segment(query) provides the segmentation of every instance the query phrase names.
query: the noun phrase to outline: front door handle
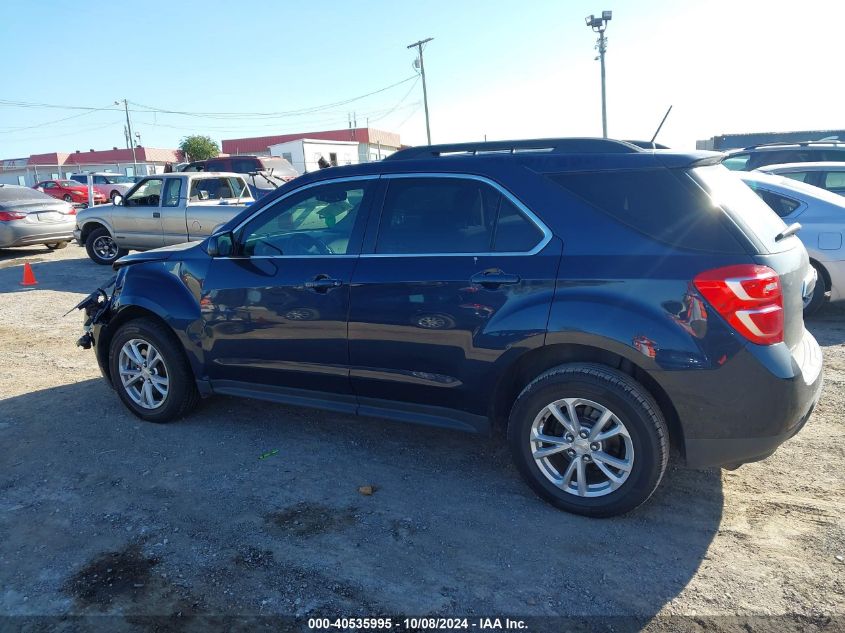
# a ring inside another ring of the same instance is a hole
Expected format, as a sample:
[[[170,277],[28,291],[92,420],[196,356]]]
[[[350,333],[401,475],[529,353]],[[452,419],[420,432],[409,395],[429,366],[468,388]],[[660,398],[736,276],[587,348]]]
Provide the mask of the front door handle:
[[[477,273],[471,277],[470,281],[475,284],[479,284],[486,288],[496,288],[502,285],[510,285],[519,283],[521,279],[518,275],[506,273],[500,269],[489,269],[484,271]]]
[[[324,293],[331,289],[342,286],[343,282],[337,279],[331,278],[326,275],[317,275],[314,279],[305,283],[305,288],[309,289],[315,292]]]
[[[161,216],[160,212],[153,212],[152,215],[153,218],[160,218]]]

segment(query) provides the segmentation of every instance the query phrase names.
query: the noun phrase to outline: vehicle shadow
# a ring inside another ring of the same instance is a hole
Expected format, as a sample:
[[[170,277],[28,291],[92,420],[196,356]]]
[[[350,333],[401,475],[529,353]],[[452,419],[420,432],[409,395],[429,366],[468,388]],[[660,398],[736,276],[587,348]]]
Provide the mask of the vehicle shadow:
[[[695,574],[720,526],[723,504],[720,472],[670,469],[656,495],[642,507],[618,519],[593,520],[563,513],[536,498],[520,480],[500,442],[461,433],[229,398],[213,398],[187,419],[168,425],[145,424],[129,414],[103,380],[93,379],[7,398],[0,403],[0,429],[6,448],[0,457],[0,537],[0,557],[16,564],[0,566],[0,585],[14,588],[4,604],[6,613],[171,615],[177,611],[186,615],[397,614],[575,616],[594,623],[607,616],[636,616],[640,621],[614,621],[615,631],[636,630],[677,595]],[[120,556],[133,556],[149,568],[135,580],[109,584],[89,569]]]
[[[97,286],[106,282],[114,273],[111,267],[98,265],[87,258],[55,259],[56,252],[45,249],[13,249],[0,250],[0,293],[9,292],[25,292],[34,288],[52,290],[62,292],[89,293],[95,290]],[[29,262],[37,282],[37,286],[22,286],[23,268],[25,262]],[[77,248],[73,243],[66,248]]]

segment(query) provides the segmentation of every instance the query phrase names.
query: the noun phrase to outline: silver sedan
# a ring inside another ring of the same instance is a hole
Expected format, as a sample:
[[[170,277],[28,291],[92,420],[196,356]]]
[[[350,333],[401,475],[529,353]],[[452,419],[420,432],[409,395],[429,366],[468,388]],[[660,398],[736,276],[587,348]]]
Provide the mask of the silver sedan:
[[[76,219],[76,207],[62,200],[58,200],[36,190],[23,186],[0,184],[0,248],[35,245],[43,244],[52,249],[65,247],[72,238]]]
[[[788,224],[798,222],[802,227],[798,235],[808,251],[811,263],[817,272],[817,281],[814,294],[805,308],[805,315],[810,314],[819,308],[826,299],[833,301],[845,301],[845,211],[845,198],[823,189],[781,176],[752,171],[739,173],[740,178],[750,187]]]

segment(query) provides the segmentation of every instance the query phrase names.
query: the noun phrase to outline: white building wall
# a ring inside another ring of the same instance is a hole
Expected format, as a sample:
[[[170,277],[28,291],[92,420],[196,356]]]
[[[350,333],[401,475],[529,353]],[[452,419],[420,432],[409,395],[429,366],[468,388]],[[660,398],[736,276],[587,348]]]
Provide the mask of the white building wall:
[[[342,141],[328,141],[312,139],[300,139],[270,146],[270,155],[283,157],[288,159],[300,174],[319,170],[318,160],[321,156],[331,163],[334,155],[336,165],[348,165],[361,163],[359,143]]]
[[[75,173],[86,172],[114,172],[126,175],[132,175],[145,176],[163,172],[164,164],[139,162],[133,170],[133,163],[107,163],[91,165],[64,165],[60,166],[54,165],[32,165],[10,169],[3,169],[0,173],[0,184],[21,184],[25,186],[32,186],[40,181],[59,178],[65,178]]]

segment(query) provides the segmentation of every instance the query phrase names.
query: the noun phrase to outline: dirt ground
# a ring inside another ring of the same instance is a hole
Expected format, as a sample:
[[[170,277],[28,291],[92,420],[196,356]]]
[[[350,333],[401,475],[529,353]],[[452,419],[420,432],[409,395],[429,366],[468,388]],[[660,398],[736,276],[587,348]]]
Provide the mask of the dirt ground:
[[[227,628],[279,625],[278,616],[415,615],[529,617],[532,629],[569,627],[670,630],[842,630],[845,626],[845,477],[845,309],[828,307],[807,324],[825,350],[826,387],[820,403],[806,429],[767,460],[729,472],[670,469],[654,499],[635,512],[612,520],[591,520],[562,513],[537,499],[518,477],[501,442],[454,432],[229,398],[207,400],[199,412],[176,424],[155,426],[132,417],[98,373],[93,353],[73,346],[81,331],[81,314],[61,315],[112,273],[88,260],[83,250],[73,245],[54,253],[41,248],[0,251],[0,617],[1,630],[87,630],[93,621],[73,617],[98,615],[108,630],[209,630],[195,615],[220,617]],[[19,286],[24,261],[31,262],[40,285],[32,289]],[[375,487],[371,496],[357,491],[363,484]]]

